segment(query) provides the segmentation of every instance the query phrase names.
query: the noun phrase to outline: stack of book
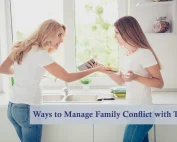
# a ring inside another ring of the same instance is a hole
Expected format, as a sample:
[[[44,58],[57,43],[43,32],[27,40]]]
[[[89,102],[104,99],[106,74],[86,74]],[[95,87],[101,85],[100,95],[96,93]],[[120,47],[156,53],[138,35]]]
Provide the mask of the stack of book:
[[[114,87],[115,88],[111,88],[111,93],[112,93],[118,97],[125,97],[126,95],[126,88]]]

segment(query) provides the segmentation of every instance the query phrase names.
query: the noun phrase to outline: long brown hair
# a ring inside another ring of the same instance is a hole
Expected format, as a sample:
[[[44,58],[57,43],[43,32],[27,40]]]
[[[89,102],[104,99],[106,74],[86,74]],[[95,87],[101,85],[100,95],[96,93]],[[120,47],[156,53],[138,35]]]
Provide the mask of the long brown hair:
[[[125,16],[117,20],[114,24],[114,25],[119,32],[124,41],[128,43],[130,45],[134,47],[144,48],[147,49],[151,50],[151,51],[154,55],[158,63],[160,70],[161,68],[161,67],[158,59],[154,51],[150,45],[138,22],[134,17],[130,16]]]
[[[32,46],[37,46],[39,48],[44,49],[44,47],[50,44],[50,41],[52,37],[56,34],[61,26],[64,30],[65,32],[66,28],[64,25],[63,25],[52,19],[50,19],[45,21],[39,26],[39,27],[31,36],[24,40],[16,43],[13,47],[10,56],[11,57],[13,61],[17,62],[19,64],[21,63],[24,56],[31,50]]]

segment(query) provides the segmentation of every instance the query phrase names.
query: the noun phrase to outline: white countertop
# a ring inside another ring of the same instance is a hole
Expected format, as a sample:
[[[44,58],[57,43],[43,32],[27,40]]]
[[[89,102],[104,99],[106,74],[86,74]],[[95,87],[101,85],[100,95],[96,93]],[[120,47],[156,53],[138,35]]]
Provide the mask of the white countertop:
[[[153,104],[177,104],[177,92],[152,92],[152,96]],[[9,101],[8,97],[8,93],[4,93],[6,94],[0,94],[0,107],[7,107]],[[105,102],[101,104],[111,104],[109,103],[113,104],[115,103],[118,104],[124,104],[126,103],[124,98],[118,98],[115,100],[109,101],[105,101]],[[88,93],[102,93],[104,94],[109,93],[109,89],[93,89],[95,90],[90,90],[86,92]],[[51,92],[51,94],[56,93],[59,93],[56,91],[51,91],[53,92],[49,91],[44,91],[44,95],[46,92],[46,94],[50,94],[50,93]],[[77,90],[73,91],[75,93],[79,92],[80,94],[81,92],[80,90],[75,91]],[[51,104],[56,104],[54,103],[53,103]],[[69,104],[68,101],[67,103]],[[84,93],[83,94],[84,96]]]

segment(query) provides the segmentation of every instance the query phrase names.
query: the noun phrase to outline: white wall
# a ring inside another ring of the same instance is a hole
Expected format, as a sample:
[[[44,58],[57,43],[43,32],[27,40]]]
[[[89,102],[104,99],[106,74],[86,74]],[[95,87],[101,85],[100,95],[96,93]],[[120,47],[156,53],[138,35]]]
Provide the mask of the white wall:
[[[150,43],[157,55],[161,63],[162,67],[162,73],[165,85],[164,88],[177,88],[177,62],[176,64],[177,58],[177,35],[147,35],[147,37]]]

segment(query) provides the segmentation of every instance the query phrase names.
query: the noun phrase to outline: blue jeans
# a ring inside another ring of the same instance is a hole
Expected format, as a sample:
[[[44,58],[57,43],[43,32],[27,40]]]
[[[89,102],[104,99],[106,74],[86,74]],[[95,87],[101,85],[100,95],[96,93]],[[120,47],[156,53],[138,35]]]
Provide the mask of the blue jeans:
[[[139,125],[135,124],[130,124],[126,126],[124,133],[123,142],[149,142],[148,135],[149,130],[151,129],[153,125],[151,124],[142,124],[144,125],[137,124]]]
[[[30,105],[24,104],[17,104],[9,102],[8,107],[8,117],[10,121],[13,125],[14,126],[19,138],[21,141],[22,142],[41,142],[42,132],[42,125],[34,125],[30,124]]]

